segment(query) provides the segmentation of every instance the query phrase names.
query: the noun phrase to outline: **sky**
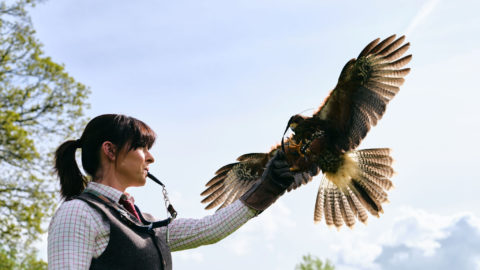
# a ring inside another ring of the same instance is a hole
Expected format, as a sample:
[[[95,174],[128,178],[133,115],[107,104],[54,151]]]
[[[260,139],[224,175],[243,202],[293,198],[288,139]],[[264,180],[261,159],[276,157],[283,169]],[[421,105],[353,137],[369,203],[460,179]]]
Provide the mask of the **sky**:
[[[476,106],[480,96],[478,85],[478,63],[480,59],[480,1],[404,0],[388,3],[384,1],[286,1],[282,0],[204,1],[95,1],[91,0],[73,1],[48,0],[31,10],[34,27],[47,55],[64,64],[70,75],[91,88],[89,118],[104,113],[123,113],[143,120],[157,132],[158,138],[152,150],[156,160],[150,168],[167,186],[171,199],[180,217],[199,218],[214,213],[203,209],[200,194],[216,170],[244,153],[267,151],[279,141],[290,116],[307,110],[306,114],[317,108],[335,85],[343,65],[358,54],[371,40],[395,34],[406,36],[413,58],[409,66],[411,71],[397,96],[391,101],[383,118],[369,133],[359,148],[389,147],[393,149],[397,174],[393,179],[395,186],[380,218],[369,217],[368,225],[358,224],[352,229],[343,228],[339,231],[313,222],[313,210],[320,177],[303,187],[282,197],[270,208],[219,243],[173,254],[174,269],[294,269],[304,255],[309,254],[332,261],[338,270],[365,269],[480,269],[480,199],[477,194],[480,187],[480,170],[476,169],[480,160],[480,122]],[[129,189],[141,209],[160,218],[166,217],[160,187],[148,182],[145,187]],[[46,259],[46,239],[45,235],[39,246],[41,256]]]

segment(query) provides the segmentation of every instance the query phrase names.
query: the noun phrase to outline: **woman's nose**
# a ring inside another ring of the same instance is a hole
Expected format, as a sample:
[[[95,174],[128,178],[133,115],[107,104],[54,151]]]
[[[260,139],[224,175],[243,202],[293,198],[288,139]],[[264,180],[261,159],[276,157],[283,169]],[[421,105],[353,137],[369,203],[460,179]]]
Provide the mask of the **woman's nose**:
[[[152,154],[147,150],[146,151],[145,155],[146,157],[146,161],[149,163],[153,163],[155,160]]]

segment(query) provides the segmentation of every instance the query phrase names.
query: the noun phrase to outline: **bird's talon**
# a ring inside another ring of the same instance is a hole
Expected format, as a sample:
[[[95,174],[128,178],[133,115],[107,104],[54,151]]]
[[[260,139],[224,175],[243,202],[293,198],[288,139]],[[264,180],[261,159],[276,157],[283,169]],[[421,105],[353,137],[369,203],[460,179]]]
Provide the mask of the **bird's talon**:
[[[294,167],[290,167],[290,171],[292,172],[296,172],[300,170],[301,169],[296,166],[292,166]]]

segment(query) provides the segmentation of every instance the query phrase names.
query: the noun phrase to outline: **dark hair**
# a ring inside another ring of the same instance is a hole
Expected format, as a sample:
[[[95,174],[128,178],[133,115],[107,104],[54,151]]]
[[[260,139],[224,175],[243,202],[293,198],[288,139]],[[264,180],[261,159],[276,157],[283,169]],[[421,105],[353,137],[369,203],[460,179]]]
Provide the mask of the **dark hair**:
[[[55,169],[60,179],[61,191],[62,197],[68,199],[81,193],[85,188],[88,181],[86,177],[82,174],[75,160],[75,152],[77,148],[81,148],[82,164],[86,173],[94,177],[100,165],[100,147],[105,141],[109,141],[116,145],[118,150],[123,149],[125,146],[127,151],[133,150],[140,147],[144,147],[151,148],[155,140],[156,136],[153,130],[145,123],[135,118],[123,115],[113,114],[105,114],[93,118],[86,126],[80,139],[78,140],[70,140],[63,143],[57,148],[55,155]]]

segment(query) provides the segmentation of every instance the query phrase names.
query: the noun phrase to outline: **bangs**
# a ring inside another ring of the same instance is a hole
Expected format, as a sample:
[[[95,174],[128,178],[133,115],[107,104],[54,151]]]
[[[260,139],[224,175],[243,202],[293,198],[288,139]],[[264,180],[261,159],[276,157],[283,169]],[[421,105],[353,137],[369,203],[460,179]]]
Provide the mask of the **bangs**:
[[[132,124],[131,122],[132,128],[132,133],[133,133],[131,137],[129,150],[133,150],[140,147],[145,147],[149,149],[153,146],[154,143],[156,138],[156,134],[155,133],[148,125],[141,121],[132,117],[131,116]]]
[[[134,150],[141,147],[145,147],[150,149],[155,142],[156,136],[155,132],[146,124],[140,120],[136,119],[136,118],[123,115],[115,115],[114,118],[113,125],[109,131],[107,131],[111,134],[101,141],[112,141],[115,145],[121,149],[125,147],[126,151]]]

